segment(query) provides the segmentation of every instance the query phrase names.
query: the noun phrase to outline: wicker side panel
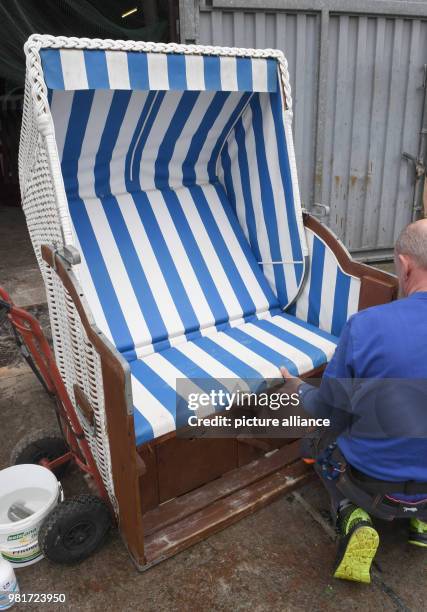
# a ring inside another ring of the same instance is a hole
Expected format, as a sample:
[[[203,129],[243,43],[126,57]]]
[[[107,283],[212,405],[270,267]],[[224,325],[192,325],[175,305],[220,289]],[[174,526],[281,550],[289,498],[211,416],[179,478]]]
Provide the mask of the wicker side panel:
[[[33,101],[31,93],[31,86],[28,78],[26,78],[25,85],[24,96],[23,113],[21,127],[19,152],[18,155],[18,162],[20,186],[22,196],[25,194],[27,182],[34,165],[36,157],[39,134],[34,117],[34,110]]]
[[[34,166],[21,171],[21,183],[22,205],[33,247],[44,281],[49,311],[55,355],[58,367],[68,390],[70,393],[70,382],[67,375],[68,370],[66,360],[68,353],[67,347],[68,343],[64,325],[62,296],[57,292],[51,270],[42,259],[40,249],[42,244],[53,245],[58,248],[63,245],[59,219],[56,206],[55,196],[51,181],[47,154],[40,135],[37,137],[35,149],[31,154],[31,159],[26,159],[24,166],[31,160]],[[34,129],[27,125],[26,137],[34,144]],[[21,135],[21,148],[30,154],[25,138]]]
[[[64,288],[60,279],[41,257],[41,246],[45,244],[60,248],[64,245],[48,156],[43,137],[39,134],[34,120],[32,102],[26,91],[26,96],[20,146],[20,179],[22,203],[31,240],[44,281],[46,292],[56,361],[71,401],[75,407],[74,387],[75,383],[84,391],[94,410],[94,426],[90,425],[82,413],[76,408],[78,416],[104,483],[114,507],[116,507],[111,469],[110,452],[104,407],[103,385],[100,358],[88,340],[79,320],[78,314],[70,297]]]
[[[30,174],[27,179],[25,192],[22,195],[22,204],[32,242],[39,265],[43,275],[46,271],[41,257],[40,248],[41,244],[49,244],[59,248],[63,243],[56,203],[55,196],[50,178],[50,170],[47,157],[47,153],[41,141],[36,146],[36,154],[33,167]]]
[[[68,292],[64,289],[60,280],[55,274],[56,280],[64,294],[66,315],[66,322],[70,344],[70,361],[69,367],[73,374],[73,387],[76,383],[84,392],[92,407],[94,418],[93,425],[89,423],[84,414],[76,407],[77,415],[81,424],[107,491],[115,509],[117,510],[117,504],[115,499],[110,454],[104,399],[104,389],[102,377],[101,360],[93,345],[88,339],[79,317],[77,310]],[[75,405],[74,394],[71,390],[70,396]]]

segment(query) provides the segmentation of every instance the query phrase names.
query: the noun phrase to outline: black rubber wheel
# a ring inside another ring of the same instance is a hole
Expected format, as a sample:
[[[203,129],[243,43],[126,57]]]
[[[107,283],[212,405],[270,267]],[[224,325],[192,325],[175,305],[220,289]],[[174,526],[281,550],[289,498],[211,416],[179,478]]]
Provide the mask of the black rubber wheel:
[[[38,538],[40,548],[45,557],[53,562],[61,564],[71,564],[79,562],[87,558],[102,545],[112,525],[112,517],[109,509],[105,502],[98,497],[88,494],[82,494],[66,500],[57,505],[45,519],[40,527]]]
[[[42,459],[46,459],[50,461],[54,460],[68,452],[68,447],[64,439],[58,431],[54,429],[52,430],[36,430],[31,432],[26,436],[21,439],[11,452],[10,465],[27,464],[39,464]],[[54,470],[53,471],[59,481],[64,475],[70,463],[68,461]]]

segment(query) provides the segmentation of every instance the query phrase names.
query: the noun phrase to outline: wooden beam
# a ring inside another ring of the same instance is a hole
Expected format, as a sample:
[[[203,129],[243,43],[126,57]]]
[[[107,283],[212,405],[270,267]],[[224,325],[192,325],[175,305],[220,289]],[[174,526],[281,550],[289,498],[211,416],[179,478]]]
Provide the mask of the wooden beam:
[[[234,523],[301,485],[314,476],[314,471],[308,470],[306,465],[301,461],[281,469],[254,483],[210,504],[201,510],[190,515],[146,537],[145,542],[145,552],[147,565],[140,569],[145,569],[179,552]]]

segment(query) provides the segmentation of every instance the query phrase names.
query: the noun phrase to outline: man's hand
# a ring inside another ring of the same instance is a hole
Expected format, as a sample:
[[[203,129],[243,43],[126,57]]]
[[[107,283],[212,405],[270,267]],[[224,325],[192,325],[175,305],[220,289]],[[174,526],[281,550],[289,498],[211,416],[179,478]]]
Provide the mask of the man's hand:
[[[303,382],[301,379],[292,375],[285,366],[282,366],[279,368],[285,382],[287,392],[292,393],[297,392],[300,386]]]

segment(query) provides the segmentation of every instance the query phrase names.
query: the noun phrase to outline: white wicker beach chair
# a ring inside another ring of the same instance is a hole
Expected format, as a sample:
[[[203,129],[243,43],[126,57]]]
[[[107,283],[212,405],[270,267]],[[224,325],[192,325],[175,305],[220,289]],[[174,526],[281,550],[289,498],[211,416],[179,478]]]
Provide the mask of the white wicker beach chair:
[[[358,309],[395,298],[394,278],[354,262],[332,233],[301,209],[291,129],[292,107],[286,60],[280,51],[237,49],[57,37],[33,35],[26,44],[27,72],[19,164],[22,199],[29,230],[46,286],[57,363],[72,401],[76,404],[86,436],[115,509],[122,534],[137,566],[144,569],[246,514],[306,477],[294,444],[283,444],[287,440],[185,439],[177,438],[176,385],[179,378],[214,381],[278,378],[280,364],[303,376],[318,376],[333,354],[343,325]],[[88,406],[93,413],[93,425],[87,418]]]

